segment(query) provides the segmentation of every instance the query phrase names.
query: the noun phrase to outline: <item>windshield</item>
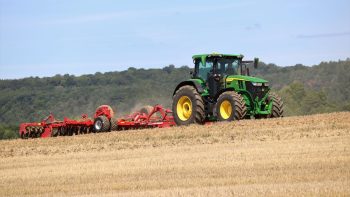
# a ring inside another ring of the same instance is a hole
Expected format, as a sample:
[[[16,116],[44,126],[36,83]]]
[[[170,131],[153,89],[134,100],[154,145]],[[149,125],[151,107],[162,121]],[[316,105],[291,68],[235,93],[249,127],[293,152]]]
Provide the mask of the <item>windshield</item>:
[[[217,60],[217,67],[218,73],[223,74],[230,75],[234,75],[238,74],[239,63],[239,59],[219,58]]]

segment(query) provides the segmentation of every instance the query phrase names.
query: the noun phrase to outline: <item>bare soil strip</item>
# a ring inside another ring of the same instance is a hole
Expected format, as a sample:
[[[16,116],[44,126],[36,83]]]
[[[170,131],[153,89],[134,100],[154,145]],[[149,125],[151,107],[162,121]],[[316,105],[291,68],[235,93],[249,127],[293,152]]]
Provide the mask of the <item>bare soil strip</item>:
[[[220,196],[236,195],[255,196],[265,195],[272,196],[298,196],[303,195],[350,196],[350,114],[345,112],[319,115],[260,120],[249,120],[200,126],[196,125],[185,127],[104,133],[79,136],[39,139],[0,141],[0,196],[116,196]]]

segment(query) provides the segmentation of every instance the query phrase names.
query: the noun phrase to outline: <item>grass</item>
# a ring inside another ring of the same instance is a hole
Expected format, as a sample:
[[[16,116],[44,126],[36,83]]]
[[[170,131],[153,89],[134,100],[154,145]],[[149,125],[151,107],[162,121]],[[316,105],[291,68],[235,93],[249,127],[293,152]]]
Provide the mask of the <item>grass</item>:
[[[42,139],[16,140],[0,141],[0,195],[5,196],[113,196],[117,195],[124,196],[230,196],[234,195],[257,196],[263,195],[272,196],[320,196],[350,196],[350,113],[337,113],[277,119],[249,120],[200,126],[195,125],[162,129],[153,129],[93,134],[79,136]]]

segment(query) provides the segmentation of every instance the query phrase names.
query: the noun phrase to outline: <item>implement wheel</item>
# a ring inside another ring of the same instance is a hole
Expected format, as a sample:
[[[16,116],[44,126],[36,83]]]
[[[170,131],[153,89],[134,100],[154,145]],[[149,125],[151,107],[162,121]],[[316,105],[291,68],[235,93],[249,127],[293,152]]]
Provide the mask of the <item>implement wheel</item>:
[[[117,118],[112,118],[111,121],[111,127],[110,131],[117,131],[118,129],[118,124],[117,126],[118,121]]]
[[[268,103],[272,102],[272,107],[271,114],[270,114],[266,117],[271,118],[283,117],[284,110],[283,107],[283,102],[280,96],[276,95],[278,94],[271,92],[273,93],[269,93],[269,95],[267,99]]]
[[[247,112],[247,111],[243,97],[239,94],[233,91],[228,91],[223,93],[218,97],[216,108],[218,119],[221,121],[228,121],[239,120],[244,118]]]
[[[106,116],[98,116],[94,121],[94,130],[97,132],[106,132],[110,130],[110,126],[111,126],[110,122]]]
[[[189,85],[184,85],[186,86],[183,86],[178,89],[173,97],[173,102],[172,107],[174,119],[177,125],[188,125],[192,123],[203,124],[205,119],[204,103],[202,98],[194,87]]]

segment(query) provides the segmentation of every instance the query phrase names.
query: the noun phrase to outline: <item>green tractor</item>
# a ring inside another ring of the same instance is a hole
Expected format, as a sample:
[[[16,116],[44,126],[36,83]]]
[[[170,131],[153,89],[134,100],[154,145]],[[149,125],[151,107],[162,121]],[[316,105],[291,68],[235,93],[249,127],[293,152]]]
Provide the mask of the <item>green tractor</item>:
[[[247,64],[254,63],[254,68],[257,68],[259,59],[255,57],[254,61],[243,61],[243,55],[225,54],[220,54],[215,53],[211,54],[194,55],[193,59],[195,66],[191,79],[179,83],[173,93],[173,101],[172,108],[175,121],[177,125],[187,125],[193,123],[203,124],[207,121],[229,121],[252,118],[271,118],[283,116],[283,103],[280,97],[276,94],[271,92],[268,81],[260,78],[250,76]]]

